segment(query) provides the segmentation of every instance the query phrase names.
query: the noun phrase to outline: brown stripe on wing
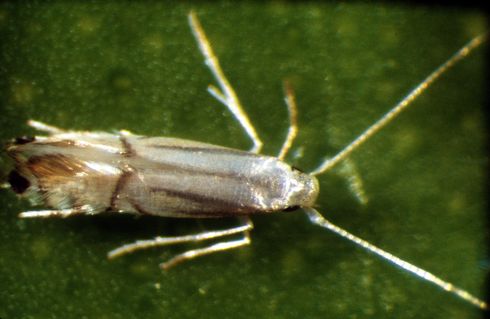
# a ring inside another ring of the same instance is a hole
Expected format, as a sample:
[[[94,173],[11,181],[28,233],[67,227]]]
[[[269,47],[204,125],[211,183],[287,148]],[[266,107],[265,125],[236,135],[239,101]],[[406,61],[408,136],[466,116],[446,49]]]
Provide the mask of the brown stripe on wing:
[[[121,152],[121,156],[122,155],[125,157],[131,157],[135,155],[136,154],[132,146],[124,135],[120,134],[119,137],[120,140],[124,151]]]
[[[219,199],[209,196],[192,192],[182,191],[161,187],[151,187],[150,192],[164,192],[168,196],[178,198],[184,201],[192,202],[198,204],[203,207],[213,207],[217,210],[209,211],[199,212],[194,209],[175,211],[184,214],[196,214],[206,216],[211,216],[219,213],[223,215],[223,212],[226,212],[225,215],[234,215],[247,214],[258,209],[255,207],[237,205],[236,202]]]
[[[63,139],[65,140],[60,140],[48,141],[44,140],[37,142],[39,141],[33,141],[32,143],[48,146],[61,147],[59,148],[78,146],[76,147],[81,147],[75,140]]]
[[[124,169],[121,175],[119,177],[111,195],[110,202],[110,210],[115,211],[117,211],[116,202],[119,198],[118,198],[121,191],[124,187],[129,179],[132,175],[134,171],[130,168],[129,168],[125,170]]]
[[[54,177],[71,177],[81,173],[87,173],[92,170],[84,164],[86,163],[75,158],[59,154],[50,154],[48,155],[34,156],[30,157],[26,164],[33,175],[40,179]]]

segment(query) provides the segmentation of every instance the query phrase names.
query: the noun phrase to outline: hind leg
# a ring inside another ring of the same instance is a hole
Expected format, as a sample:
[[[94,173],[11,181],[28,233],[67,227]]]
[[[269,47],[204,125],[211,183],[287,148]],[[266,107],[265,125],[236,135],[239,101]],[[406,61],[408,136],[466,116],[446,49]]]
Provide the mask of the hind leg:
[[[249,244],[250,242],[249,232],[253,229],[253,224],[249,218],[243,218],[242,224],[239,226],[217,231],[207,231],[200,233],[182,236],[170,237],[158,237],[148,240],[140,240],[133,243],[124,245],[113,250],[108,253],[108,258],[111,259],[140,250],[155,247],[194,242],[199,242],[242,233],[243,238],[236,240],[220,242],[206,247],[187,251],[172,258],[168,261],[161,264],[161,267],[166,270],[177,264],[187,260],[193,259],[197,257],[217,252],[237,248]]]

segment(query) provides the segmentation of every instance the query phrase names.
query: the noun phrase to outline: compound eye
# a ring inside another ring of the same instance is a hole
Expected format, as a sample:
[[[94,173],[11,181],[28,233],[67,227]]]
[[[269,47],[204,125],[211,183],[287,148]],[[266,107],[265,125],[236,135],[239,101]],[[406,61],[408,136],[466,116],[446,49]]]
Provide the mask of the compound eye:
[[[27,188],[29,188],[30,184],[29,180],[24,177],[17,172],[16,170],[12,170],[9,174],[8,179],[9,184],[10,184],[13,191],[18,194],[21,194],[25,192]]]
[[[287,212],[289,212],[297,210],[301,208],[302,207],[295,205],[297,206],[290,206],[282,210],[282,211]]]
[[[297,171],[303,173],[304,173],[304,171],[294,166],[291,166],[293,170],[293,171]]]

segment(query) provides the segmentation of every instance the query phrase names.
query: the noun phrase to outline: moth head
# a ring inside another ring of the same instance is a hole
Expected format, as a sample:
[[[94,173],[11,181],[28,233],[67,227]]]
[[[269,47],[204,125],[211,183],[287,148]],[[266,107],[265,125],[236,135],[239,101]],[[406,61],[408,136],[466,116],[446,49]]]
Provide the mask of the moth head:
[[[312,175],[305,173],[298,169],[294,167],[292,167],[293,178],[290,179],[291,183],[288,198],[289,205],[291,209],[298,207],[312,207],[317,199],[319,191],[319,184],[317,179]]]

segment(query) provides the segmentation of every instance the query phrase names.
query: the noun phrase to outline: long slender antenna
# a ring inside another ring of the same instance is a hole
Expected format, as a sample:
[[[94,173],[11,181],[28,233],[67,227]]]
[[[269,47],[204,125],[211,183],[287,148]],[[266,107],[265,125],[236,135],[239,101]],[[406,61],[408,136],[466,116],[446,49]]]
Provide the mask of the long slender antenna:
[[[328,170],[351,154],[356,149],[372,136],[389,123],[413,102],[418,97],[438,78],[449,69],[452,67],[485,41],[487,37],[487,34],[483,34],[474,38],[449,58],[446,62],[441,65],[412,90],[395,106],[349,144],[341,151],[332,158],[326,160],[313,171],[309,174],[314,175],[318,175],[323,173]]]
[[[319,226],[327,229],[354,243],[368,251],[409,272],[420,278],[433,284],[455,295],[459,298],[464,300],[484,310],[488,308],[486,302],[474,296],[463,289],[459,288],[427,271],[399,258],[388,252],[356,236],[325,219],[319,212],[312,208],[303,208],[311,221]]]

